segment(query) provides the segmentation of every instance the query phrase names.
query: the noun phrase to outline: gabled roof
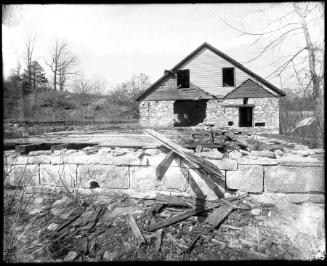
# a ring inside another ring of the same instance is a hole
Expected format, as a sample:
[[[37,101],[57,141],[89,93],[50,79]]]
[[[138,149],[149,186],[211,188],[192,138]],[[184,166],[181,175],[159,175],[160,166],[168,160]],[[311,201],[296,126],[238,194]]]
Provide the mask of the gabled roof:
[[[182,60],[169,71],[171,72],[167,72],[147,89],[141,94],[136,98],[136,101],[140,101],[142,100],[154,90],[156,89],[158,84],[159,84],[168,78],[172,73],[176,73],[179,68],[197,55],[202,49],[206,48],[227,61],[240,69],[246,73],[250,76],[257,80],[279,95],[281,96],[285,96],[286,94],[275,86],[270,83],[244,66],[238,62],[217,49],[209,44],[205,42]]]
[[[215,97],[213,96],[192,83],[191,82],[189,88],[177,88],[176,83],[176,81],[173,85],[170,81],[170,83],[165,83],[164,86],[161,86],[148,95],[145,100],[153,101],[153,100],[157,101],[158,100],[192,100],[211,99]]]
[[[230,92],[225,95],[223,99],[248,98],[262,98],[273,97],[277,97],[267,90],[251,79],[248,79],[243,82],[237,87]]]

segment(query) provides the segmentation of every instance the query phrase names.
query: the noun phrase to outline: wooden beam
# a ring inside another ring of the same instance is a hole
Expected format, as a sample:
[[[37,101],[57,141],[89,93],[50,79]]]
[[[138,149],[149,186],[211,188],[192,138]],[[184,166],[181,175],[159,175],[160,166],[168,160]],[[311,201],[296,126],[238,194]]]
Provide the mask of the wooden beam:
[[[216,165],[202,158],[197,155],[193,154],[193,151],[191,150],[186,149],[174,143],[164,136],[155,131],[150,129],[146,129],[145,132],[146,133],[156,140],[159,141],[165,146],[169,149],[173,151],[188,162],[189,166],[195,168],[200,168],[208,175],[204,178],[211,179],[211,177],[217,178],[223,182],[225,182],[224,180],[224,176]],[[221,198],[223,195],[223,193],[219,193],[218,197]],[[215,190],[219,190],[218,186]],[[202,175],[201,178],[203,178]]]
[[[206,222],[207,222],[215,227],[219,226],[222,221],[234,210],[234,208],[230,206],[223,205],[213,211],[214,212],[210,214],[205,221]]]
[[[172,151],[170,151],[160,164],[157,166],[156,171],[156,176],[158,180],[161,180],[165,174],[172,162],[175,157],[175,153]]]
[[[37,144],[23,145],[19,145],[15,147],[15,151],[21,154],[29,154],[27,153],[31,151],[42,150],[50,150],[52,144],[48,143],[39,143]]]
[[[166,227],[177,222],[184,220],[190,217],[201,213],[217,207],[222,205],[223,203],[220,202],[209,208],[205,208],[201,207],[188,211],[187,211],[180,215],[166,219],[160,222],[148,226],[148,231],[150,231],[151,232],[161,228]]]
[[[136,222],[132,214],[129,213],[128,216],[129,220],[129,224],[138,242],[141,244],[146,242]]]

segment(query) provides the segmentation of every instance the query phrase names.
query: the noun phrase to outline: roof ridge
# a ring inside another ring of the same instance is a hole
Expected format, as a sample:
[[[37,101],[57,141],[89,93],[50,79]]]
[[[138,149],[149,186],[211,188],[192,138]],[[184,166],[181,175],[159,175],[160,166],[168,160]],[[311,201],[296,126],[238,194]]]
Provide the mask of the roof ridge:
[[[191,59],[204,48],[206,47],[217,55],[221,57],[232,64],[240,69],[244,72],[251,76],[255,79],[259,81],[264,85],[268,87],[273,91],[277,93],[281,96],[285,96],[287,94],[275,86],[241,64],[240,63],[206,42],[205,42],[202,44],[189,54],[185,57],[172,68],[169,70],[172,72],[176,71],[179,68],[184,64]],[[152,92],[152,91],[158,83],[162,82],[166,77],[172,73],[168,72],[165,74],[155,82],[147,89],[134,100],[138,101],[145,98],[148,93]],[[212,96],[217,97],[210,93],[208,93]]]

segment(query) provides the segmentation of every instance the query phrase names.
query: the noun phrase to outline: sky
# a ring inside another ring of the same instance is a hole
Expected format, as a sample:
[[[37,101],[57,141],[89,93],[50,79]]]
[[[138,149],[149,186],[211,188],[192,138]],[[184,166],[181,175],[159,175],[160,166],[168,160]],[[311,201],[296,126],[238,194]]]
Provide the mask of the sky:
[[[47,74],[48,79],[51,80],[51,73],[45,63],[45,59],[49,58],[49,51],[55,39],[66,40],[70,48],[80,59],[79,71],[84,78],[99,78],[106,81],[108,90],[112,89],[115,85],[127,80],[134,74],[144,73],[150,77],[151,82],[155,82],[163,73],[165,69],[170,69],[181,60],[203,43],[207,42],[236,60],[264,78],[273,71],[273,54],[268,54],[250,63],[245,63],[257,54],[261,44],[250,45],[253,40],[253,36],[242,35],[224,22],[221,18],[230,24],[244,26],[248,31],[255,30],[257,25],[268,17],[265,12],[269,12],[269,18],[280,15],[281,11],[286,12],[290,4],[278,4],[274,3],[266,4],[238,4],[144,4],[130,5],[126,4],[108,5],[50,5],[11,5],[3,12],[2,29],[2,50],[4,75],[8,76],[10,69],[16,66],[19,61],[24,67],[24,42],[29,34],[36,34],[34,58],[43,66]],[[301,33],[294,37],[291,47],[285,47],[283,51],[295,50],[305,41]],[[279,77],[267,79],[278,87],[287,86],[287,77],[282,78],[282,85]],[[318,29],[314,36],[322,36]]]

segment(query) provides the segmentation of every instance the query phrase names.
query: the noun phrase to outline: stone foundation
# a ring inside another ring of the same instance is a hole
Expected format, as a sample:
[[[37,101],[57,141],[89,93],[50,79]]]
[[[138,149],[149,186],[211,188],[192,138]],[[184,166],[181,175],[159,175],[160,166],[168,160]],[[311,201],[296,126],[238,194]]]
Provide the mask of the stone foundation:
[[[4,184],[9,185],[48,186],[62,186],[88,188],[91,181],[97,181],[101,189],[124,192],[132,195],[145,196],[154,195],[158,192],[168,194],[193,197],[198,196],[206,196],[209,200],[217,198],[216,193],[200,175],[197,169],[190,168],[184,159],[178,158],[174,159],[169,169],[161,180],[156,179],[156,168],[169,151],[165,149],[150,149],[102,148],[92,154],[87,154],[87,150],[60,150],[53,154],[48,151],[39,151],[36,156],[26,155],[18,155],[13,151],[5,151]],[[220,190],[227,194],[235,190],[259,194],[266,193],[281,193],[285,195],[296,195],[297,198],[310,199],[324,198],[324,163],[316,158],[296,156],[284,156],[277,159],[265,158],[252,158],[243,157],[237,160],[226,157],[220,160],[209,160],[217,166],[223,175],[223,186],[219,186]]]
[[[267,131],[270,133],[279,133],[279,98],[248,98],[248,104],[254,104],[255,106],[253,109],[253,127],[245,129],[251,129],[255,131]],[[229,122],[233,123],[233,127],[238,127],[239,123],[239,107],[223,107],[223,105],[243,104],[243,99],[227,99],[220,103],[215,100],[209,100],[207,103],[207,116],[204,123],[208,123],[213,124],[218,127],[227,127]],[[255,123],[261,123],[265,123],[265,126],[255,126]]]
[[[248,98],[248,104],[254,104],[253,113],[253,127],[246,128],[242,127],[242,129],[259,132],[279,133],[279,98]],[[140,124],[144,127],[173,127],[174,113],[174,101],[143,101],[139,103],[140,115]],[[239,107],[225,107],[222,105],[243,104],[243,99],[227,99],[222,102],[218,102],[217,100],[210,100],[207,102],[206,117],[203,123],[213,124],[218,127],[224,127],[229,126],[227,122],[232,122],[236,129],[239,125]],[[265,126],[255,126],[256,123],[265,123]]]
[[[172,127],[173,125],[174,111],[174,101],[143,101],[139,103],[140,117],[140,122],[141,126],[146,127]]]

